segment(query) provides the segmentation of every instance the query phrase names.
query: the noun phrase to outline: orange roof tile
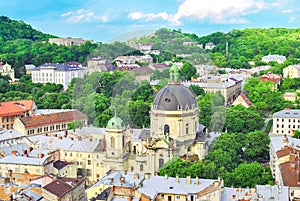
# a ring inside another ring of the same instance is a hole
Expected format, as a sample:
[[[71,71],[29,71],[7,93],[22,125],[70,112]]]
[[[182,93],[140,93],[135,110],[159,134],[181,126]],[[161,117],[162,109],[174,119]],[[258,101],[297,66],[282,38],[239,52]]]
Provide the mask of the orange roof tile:
[[[71,122],[74,120],[83,120],[87,119],[87,116],[79,111],[78,110],[74,110],[72,111],[62,112],[49,114],[45,114],[33,116],[28,116],[20,118],[21,121],[25,127],[25,128],[29,128],[47,125],[57,123],[66,123]]]
[[[11,116],[23,114],[30,111],[32,109],[34,102],[33,100],[18,100],[14,101],[2,102],[0,104],[0,116],[4,117],[7,116]]]

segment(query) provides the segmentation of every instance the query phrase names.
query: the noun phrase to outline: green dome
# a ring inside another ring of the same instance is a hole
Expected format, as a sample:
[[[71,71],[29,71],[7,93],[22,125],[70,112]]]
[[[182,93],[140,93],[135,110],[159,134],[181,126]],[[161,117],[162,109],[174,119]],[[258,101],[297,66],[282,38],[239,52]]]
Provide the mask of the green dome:
[[[112,117],[108,122],[107,127],[109,129],[118,129],[123,127],[123,123],[122,119],[116,116]]]

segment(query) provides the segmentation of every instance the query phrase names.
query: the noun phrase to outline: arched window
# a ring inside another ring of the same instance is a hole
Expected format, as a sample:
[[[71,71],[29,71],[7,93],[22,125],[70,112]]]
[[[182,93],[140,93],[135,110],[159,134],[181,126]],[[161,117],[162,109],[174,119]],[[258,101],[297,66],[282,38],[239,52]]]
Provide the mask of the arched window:
[[[195,133],[197,130],[197,120],[195,120]]]
[[[187,122],[186,127],[186,134],[189,134],[189,124]]]
[[[164,159],[162,158],[160,158],[159,161],[159,169],[163,167],[164,163]]]
[[[111,137],[111,148],[115,148],[115,138],[113,137]]]
[[[170,132],[170,130],[169,125],[165,124],[164,127],[164,134],[169,134]]]

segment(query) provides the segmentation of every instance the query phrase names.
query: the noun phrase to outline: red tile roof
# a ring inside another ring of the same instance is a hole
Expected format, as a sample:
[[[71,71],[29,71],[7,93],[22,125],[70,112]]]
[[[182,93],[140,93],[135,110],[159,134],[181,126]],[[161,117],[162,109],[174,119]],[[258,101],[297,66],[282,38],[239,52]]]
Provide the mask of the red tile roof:
[[[0,105],[0,116],[4,117],[9,116],[11,116],[20,115],[30,111],[32,108],[34,104],[34,101],[32,100],[17,100],[15,101],[1,102]]]
[[[246,95],[242,93],[243,94],[240,94],[241,97],[245,102],[248,106],[252,106],[252,102],[248,99]]]
[[[72,111],[62,112],[49,114],[43,115],[45,114],[33,116],[28,116],[20,118],[21,122],[24,124],[25,128],[29,128],[41,126],[58,123],[66,123],[71,122],[74,120],[86,120],[87,118],[87,116],[79,111],[78,110],[74,110]]]
[[[151,65],[153,66],[153,68],[158,69],[161,68],[159,69],[165,68],[169,68],[171,67],[166,64],[162,63],[159,63]]]

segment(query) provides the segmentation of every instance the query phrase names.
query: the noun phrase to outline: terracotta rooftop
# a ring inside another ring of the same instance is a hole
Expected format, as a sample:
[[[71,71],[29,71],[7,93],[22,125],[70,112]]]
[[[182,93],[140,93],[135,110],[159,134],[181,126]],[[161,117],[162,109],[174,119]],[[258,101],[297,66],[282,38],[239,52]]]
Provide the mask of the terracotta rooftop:
[[[290,153],[294,150],[290,147],[285,146],[284,148],[276,152],[277,157],[280,158],[284,156],[286,156],[290,154]]]
[[[32,116],[28,116],[20,118],[21,122],[24,124],[25,128],[30,128],[35,127],[52,124],[57,123],[64,123],[71,122],[74,120],[82,120],[87,119],[87,116],[79,111],[78,110],[74,110],[72,111],[62,112],[49,114],[43,115]]]
[[[14,101],[2,102],[0,104],[0,116],[4,117],[7,116],[20,115],[30,111],[32,108],[34,104],[34,101],[32,100],[18,100]]]
[[[289,186],[300,187],[300,176],[299,172],[298,174],[296,173],[300,171],[300,169],[298,165],[298,161],[294,161],[294,162],[287,161],[287,162],[280,164],[281,174],[284,185],[285,186]]]

